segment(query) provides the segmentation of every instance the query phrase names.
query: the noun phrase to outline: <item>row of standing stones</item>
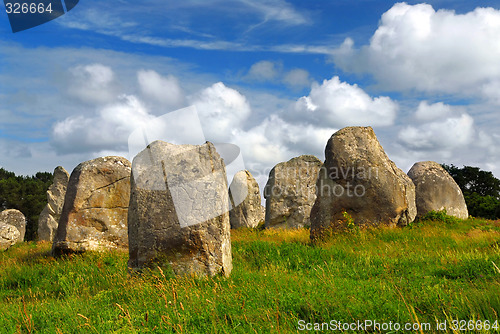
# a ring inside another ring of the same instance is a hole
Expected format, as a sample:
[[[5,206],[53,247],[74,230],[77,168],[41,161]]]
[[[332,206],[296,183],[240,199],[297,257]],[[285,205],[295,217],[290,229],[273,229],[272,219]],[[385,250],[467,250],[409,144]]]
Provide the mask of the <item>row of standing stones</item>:
[[[259,186],[248,170],[236,174],[228,190],[224,162],[210,142],[200,145],[175,145],[160,141],[153,142],[130,162],[123,157],[104,157],[81,163],[69,175],[61,166],[54,170],[54,182],[47,192],[48,203],[39,217],[39,239],[52,242],[53,255],[92,250],[129,249],[129,269],[138,270],[149,267],[163,266],[178,275],[229,275],[232,269],[230,228],[255,227],[264,220],[266,228],[291,228],[310,227],[312,241],[320,240],[330,230],[345,228],[346,216],[350,217],[351,223],[363,227],[384,225],[389,227],[404,226],[430,211],[446,209],[448,214],[461,218],[468,218],[468,212],[462,192],[451,176],[437,163],[429,161],[416,163],[406,175],[388,158],[371,127],[347,127],[333,134],[326,146],[324,163],[312,155],[304,155],[276,165],[271,171],[264,192],[266,208],[262,208]],[[4,234],[0,223],[0,243]]]

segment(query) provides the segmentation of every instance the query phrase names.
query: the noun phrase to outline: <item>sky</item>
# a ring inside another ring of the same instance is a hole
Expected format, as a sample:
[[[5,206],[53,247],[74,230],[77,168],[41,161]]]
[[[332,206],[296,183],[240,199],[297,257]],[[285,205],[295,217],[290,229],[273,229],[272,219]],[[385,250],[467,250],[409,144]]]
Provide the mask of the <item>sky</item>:
[[[372,126],[388,156],[405,172],[417,161],[431,160],[447,164],[476,166],[500,176],[500,4],[496,1],[475,1],[449,0],[399,3],[376,0],[340,1],[230,0],[141,1],[111,0],[81,0],[75,8],[53,21],[13,34],[5,10],[0,13],[0,166],[18,174],[29,175],[61,165],[70,171],[80,162],[107,155],[119,155],[132,159],[135,152],[129,148],[129,138],[133,132],[166,119],[170,130],[159,135],[162,139],[177,143],[203,144],[204,140],[238,145],[245,166],[263,186],[270,170],[276,164],[302,154],[313,154],[324,160],[324,148],[331,135],[345,126]],[[180,118],[174,121],[179,109],[195,106],[198,119]]]

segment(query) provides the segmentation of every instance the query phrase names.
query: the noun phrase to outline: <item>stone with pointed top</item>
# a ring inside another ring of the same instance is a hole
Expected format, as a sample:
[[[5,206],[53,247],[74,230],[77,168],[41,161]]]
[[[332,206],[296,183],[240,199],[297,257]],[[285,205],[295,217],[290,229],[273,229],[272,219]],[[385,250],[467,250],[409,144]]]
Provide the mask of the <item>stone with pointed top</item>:
[[[130,195],[130,186],[131,164],[126,158],[114,156],[99,158],[81,163],[73,171],[69,179],[63,207],[52,249],[54,255],[59,255],[64,253],[81,252],[92,250],[126,249],[128,245],[127,228],[127,217]]]
[[[47,204],[44,208],[39,217],[38,224],[38,241],[48,241],[52,242],[57,231],[58,224],[62,211],[67,186],[69,179],[69,173],[61,166],[59,166],[54,169],[52,185],[47,189]]]
[[[411,179],[390,160],[383,149],[371,127],[346,127],[334,133],[328,142],[325,151],[326,160],[319,174],[317,185],[317,198],[311,213],[311,240],[317,240],[323,238],[329,230],[342,229],[355,226],[404,226],[412,222],[416,218],[415,187]]]

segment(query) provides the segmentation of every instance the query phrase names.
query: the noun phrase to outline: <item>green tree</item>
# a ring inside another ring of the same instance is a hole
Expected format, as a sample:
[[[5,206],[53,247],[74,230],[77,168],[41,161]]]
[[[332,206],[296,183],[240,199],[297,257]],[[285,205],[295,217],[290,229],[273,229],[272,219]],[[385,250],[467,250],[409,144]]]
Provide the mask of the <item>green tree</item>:
[[[51,173],[45,172],[39,172],[32,176],[16,176],[15,173],[8,171],[0,167],[0,203],[2,210],[9,209],[16,209],[22,212],[26,217],[27,221],[26,236],[26,240],[35,240],[37,236],[38,222],[39,215],[47,203],[46,198],[46,192],[48,188],[52,183],[53,177]]]
[[[492,172],[484,171],[477,167],[466,166],[459,168],[453,165],[442,164],[443,168],[448,171],[463,192],[469,213],[472,216],[492,219],[496,219],[500,218],[500,180],[495,177]]]

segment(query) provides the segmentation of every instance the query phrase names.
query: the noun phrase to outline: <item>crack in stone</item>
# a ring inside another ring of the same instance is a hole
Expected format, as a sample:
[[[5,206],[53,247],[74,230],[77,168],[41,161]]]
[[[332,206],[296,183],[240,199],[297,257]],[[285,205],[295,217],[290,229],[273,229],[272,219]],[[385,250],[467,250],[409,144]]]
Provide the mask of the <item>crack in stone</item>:
[[[130,178],[130,176],[126,176],[126,177],[121,178],[111,183],[101,187],[94,189],[93,192],[94,192],[101,189],[108,187],[121,181],[127,178]]]
[[[91,207],[81,208],[78,210],[84,210],[101,209],[110,209],[108,210],[117,209],[128,209],[128,207],[117,206],[115,207]]]

